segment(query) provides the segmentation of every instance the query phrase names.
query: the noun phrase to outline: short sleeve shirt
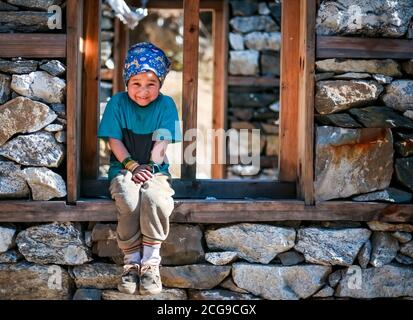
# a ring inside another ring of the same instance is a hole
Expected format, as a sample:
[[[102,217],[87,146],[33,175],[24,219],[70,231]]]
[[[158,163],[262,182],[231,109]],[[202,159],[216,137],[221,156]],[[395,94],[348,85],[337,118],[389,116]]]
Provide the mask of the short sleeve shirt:
[[[105,139],[114,138],[122,141],[134,160],[142,164],[149,163],[152,149],[155,142],[161,140],[167,140],[173,143],[182,141],[182,137],[177,109],[175,103],[171,97],[161,94],[155,100],[143,108],[129,98],[127,92],[122,92],[113,96],[108,103],[105,109],[98,131],[98,137]],[[112,153],[109,174],[109,180],[113,179],[122,168],[122,164],[118,161]],[[166,164],[166,172],[168,166]]]

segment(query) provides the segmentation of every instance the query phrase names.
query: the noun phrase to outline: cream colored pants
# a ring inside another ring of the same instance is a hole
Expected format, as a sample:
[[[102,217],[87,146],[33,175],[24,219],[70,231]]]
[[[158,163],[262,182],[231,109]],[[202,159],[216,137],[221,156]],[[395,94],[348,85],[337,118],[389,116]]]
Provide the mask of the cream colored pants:
[[[154,174],[153,178],[140,185],[136,184],[132,180],[132,175],[130,171],[122,170],[119,175],[112,179],[110,186],[111,195],[115,202],[118,212],[117,238],[119,247],[126,255],[140,250],[142,243],[145,245],[159,245],[165,240],[169,232],[169,218],[174,208],[174,203],[173,199],[174,191],[171,187],[170,182],[170,177],[161,173]]]

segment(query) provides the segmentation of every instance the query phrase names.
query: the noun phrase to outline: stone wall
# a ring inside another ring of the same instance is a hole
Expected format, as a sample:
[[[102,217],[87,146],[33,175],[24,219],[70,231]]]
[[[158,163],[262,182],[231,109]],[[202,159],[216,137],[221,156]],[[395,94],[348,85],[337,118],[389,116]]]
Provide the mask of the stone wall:
[[[413,225],[372,222],[313,222],[289,221],[281,223],[243,223],[228,225],[206,225],[172,224],[170,235],[161,249],[162,260],[161,275],[165,289],[161,294],[150,297],[121,294],[116,289],[122,270],[120,252],[116,245],[115,224],[50,223],[31,225],[0,225],[0,299],[73,299],[140,300],[144,299],[235,300],[270,299],[268,300],[375,298],[413,298]]]
[[[280,1],[268,1],[245,0],[241,1],[230,1],[229,66],[229,76],[246,76],[253,77],[266,76],[276,78],[280,77],[281,7]],[[227,172],[228,178],[269,178],[274,179],[278,177],[277,163],[279,144],[278,133],[279,93],[278,88],[256,87],[229,86],[228,96],[229,100],[228,111],[228,128],[237,130],[239,135],[239,129],[261,129],[260,140],[261,168],[255,168],[250,165],[244,165],[240,164],[227,166]],[[239,152],[241,156],[247,156],[251,151],[252,138],[247,139],[240,139]],[[231,156],[236,149],[229,145],[227,155]]]
[[[65,158],[66,126],[66,114],[65,101],[66,83],[65,78],[66,70],[65,61],[42,59],[33,60],[17,58],[0,60],[0,199],[30,198],[34,200],[47,200],[66,196],[64,156]],[[0,2],[0,32],[24,33],[37,32],[61,32],[65,29],[63,24],[62,29],[49,29],[47,22],[54,12],[49,13],[48,8],[53,5],[63,5],[63,1],[54,0],[34,1],[9,0]],[[65,11],[62,10],[62,19]]]
[[[327,59],[316,61],[315,117],[316,123],[316,138],[315,191],[317,200],[326,200],[340,198],[350,198],[355,201],[384,201],[398,203],[411,203],[413,187],[413,60],[379,59]],[[329,35],[389,38],[413,38],[411,31],[411,19],[413,15],[413,4],[410,0],[386,1],[367,1],[362,3],[354,0],[340,0],[338,1],[322,1],[318,10],[316,31],[318,35]]]

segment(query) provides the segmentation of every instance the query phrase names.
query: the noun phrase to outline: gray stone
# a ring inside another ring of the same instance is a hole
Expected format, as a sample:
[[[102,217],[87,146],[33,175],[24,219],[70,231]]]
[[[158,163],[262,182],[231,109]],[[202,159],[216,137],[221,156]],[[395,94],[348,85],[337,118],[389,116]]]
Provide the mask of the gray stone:
[[[395,170],[397,180],[404,186],[408,188],[412,191],[413,191],[413,157],[409,157],[411,158],[400,158],[396,159]]]
[[[264,31],[269,32],[278,31],[279,28],[272,18],[268,16],[252,16],[248,17],[238,17],[232,18],[229,22],[234,31],[243,33],[247,33],[255,31]]]
[[[413,264],[413,258],[411,258],[407,256],[403,255],[399,253],[398,253],[395,258],[396,261],[401,264],[409,265]]]
[[[72,271],[73,277],[77,288],[109,289],[116,289],[123,271],[122,267],[113,264],[103,263],[94,263],[92,264],[86,264],[74,267]]]
[[[60,131],[55,134],[55,138],[57,142],[65,144],[67,140],[67,138],[66,131]]]
[[[229,43],[232,49],[237,50],[244,50],[244,39],[242,35],[238,33],[231,33],[233,32],[229,33]]]
[[[162,292],[158,294],[152,295],[146,295],[128,294],[120,293],[119,291],[107,290],[102,292],[102,300],[188,300],[187,296],[186,291],[181,289],[177,289],[163,288]]]
[[[85,241],[85,243],[90,249],[92,246],[92,232],[90,231],[85,231],[84,237]]]
[[[49,105],[55,113],[59,115],[58,116],[65,119],[66,117],[66,108],[64,104],[58,103],[53,103]]]
[[[8,139],[17,133],[32,133],[41,129],[54,121],[58,116],[46,105],[42,103],[34,101],[30,99],[22,97],[18,97],[10,101],[0,107],[0,122],[2,125],[0,128],[0,146],[4,144]]]
[[[304,299],[309,297],[315,293],[323,286],[328,275],[331,271],[331,267],[314,265],[306,265],[286,267],[266,266],[242,263],[234,263],[232,273],[234,281],[239,287],[249,291],[253,294],[271,300],[291,300]]]
[[[232,10],[232,14],[235,16],[248,16],[252,15],[256,13],[258,9],[258,4],[256,1],[252,0],[244,0],[242,1],[230,1],[230,3]]]
[[[248,293],[248,291],[240,288],[235,284],[232,278],[232,276],[227,277],[224,281],[219,284],[219,286],[225,289],[229,289],[228,290],[240,293]]]
[[[91,238],[93,242],[110,240],[116,240],[117,238],[117,234],[116,230],[117,228],[117,224],[108,224],[98,223],[94,225],[91,235]]]
[[[65,97],[66,83],[65,81],[57,77],[53,77],[48,73],[44,71],[37,71],[29,74],[19,75],[13,75],[12,77],[11,88],[19,94],[36,100],[40,100],[47,103],[63,103]]]
[[[18,136],[0,147],[0,155],[12,160],[20,164],[28,166],[35,166],[58,167],[63,160],[65,151],[63,146],[56,142],[53,134],[45,132],[37,132],[29,135]]]
[[[413,258],[413,241],[410,241],[410,242],[403,244],[400,249],[400,253],[401,253],[405,255],[411,257],[409,258]]]
[[[318,123],[322,125],[333,126],[347,128],[361,128],[362,126],[348,114],[346,113],[336,113],[338,114],[320,115],[315,115],[315,117]]]
[[[395,60],[389,59],[380,60],[372,59],[365,60],[345,59],[331,58],[333,59],[329,59],[321,60],[316,62],[316,71],[327,72],[341,73],[352,72],[359,72],[373,74],[381,74],[386,76],[397,77],[401,77],[402,75],[399,64]]]
[[[270,104],[276,99],[276,95],[271,93],[239,93],[229,92],[229,102],[232,107],[240,107],[259,108],[266,107]]]
[[[277,258],[279,258],[283,266],[290,266],[299,264],[305,261],[305,259],[303,255],[302,254],[295,251],[287,251],[289,252],[285,252],[278,255]]]
[[[55,5],[61,5],[63,2],[63,0],[7,0],[9,4],[15,5],[21,7],[33,9],[38,9],[42,10],[47,11],[50,6]]]
[[[389,107],[393,108],[402,112],[409,110],[413,110],[413,80],[395,80],[390,84],[385,87],[385,92],[382,97],[383,102]]]
[[[394,203],[406,203],[410,202],[412,198],[412,194],[395,188],[390,187],[383,190],[368,193],[354,197],[352,197],[353,202],[354,201],[366,202],[373,201],[380,201]]]
[[[105,64],[105,63],[112,55],[112,43],[107,41],[103,41],[102,43],[101,41],[101,64]]]
[[[409,75],[413,75],[413,59],[411,59],[402,63],[402,67],[403,71]]]
[[[325,265],[338,265],[347,266],[352,265],[359,251],[364,244],[370,237],[371,231],[367,229],[357,228],[342,229],[335,230],[320,228],[303,228],[298,230],[297,243],[294,248],[296,250],[303,253],[307,262]]]
[[[349,129],[323,126],[316,129],[316,149],[315,182],[314,186],[316,199],[320,201],[338,198],[345,198],[357,194],[370,192],[387,188],[389,186],[393,172],[393,141],[390,129],[373,128],[359,129]]]
[[[260,2],[258,5],[258,11],[260,15],[269,15],[271,12],[266,3],[264,2]]]
[[[14,6],[11,5],[2,1],[0,1],[0,11],[18,11],[19,9],[18,7]]]
[[[330,297],[334,295],[334,289],[327,285],[324,287],[319,291],[315,294],[314,293],[313,298],[321,298]]]
[[[229,264],[233,262],[238,258],[238,253],[236,252],[232,252],[228,251],[226,252],[209,252],[205,254],[205,260],[210,263],[214,265],[225,265]]]
[[[229,74],[234,75],[257,75],[259,71],[259,67],[258,62],[259,55],[258,51],[252,50],[244,50],[240,51],[230,51],[229,66]]]
[[[12,249],[13,250],[9,250],[3,253],[0,253],[0,263],[16,263],[21,260],[23,259],[23,257],[20,253],[19,251]]]
[[[73,300],[101,300],[102,294],[101,290],[93,289],[77,289],[73,297]]]
[[[260,60],[261,66],[261,73],[262,75],[275,76],[279,76],[280,74],[280,56],[279,52],[273,51],[262,51]]]
[[[315,81],[316,81],[326,80],[331,78],[336,74],[333,72],[323,72],[321,73],[316,73],[315,76]]]
[[[53,19],[54,13],[30,11],[0,11],[0,33],[17,32],[25,33],[42,32],[50,32],[48,25],[49,19]]]
[[[396,256],[399,249],[399,245],[398,241],[387,232],[374,232],[371,239],[372,245],[372,249],[370,263],[372,265],[375,267],[381,267],[385,265],[390,263]]]
[[[94,255],[95,254],[100,257],[109,257],[114,258],[119,257],[123,257],[123,253],[119,248],[116,240],[99,240],[101,241],[94,242],[92,247],[92,251]]]
[[[113,19],[107,18],[108,17],[103,17],[101,20],[101,29],[104,30],[113,30],[114,28],[113,23]]]
[[[44,300],[64,300],[71,299],[71,294],[73,286],[73,282],[68,273],[65,269],[57,265],[40,265],[29,263],[25,261],[15,264],[0,264],[0,299],[5,300],[33,300],[37,299]]]
[[[328,277],[328,282],[331,287],[335,288],[341,280],[342,276],[343,269],[339,269],[331,273],[330,274]]]
[[[407,232],[397,231],[395,233],[394,231],[391,235],[399,241],[399,243],[406,243],[412,240],[412,234]]]
[[[413,120],[413,110],[408,110],[404,112],[403,115],[404,116],[408,118]]]
[[[281,32],[255,32],[248,33],[248,34],[244,36],[244,42],[245,46],[249,49],[261,51],[259,50],[270,50],[279,51],[281,44]]]
[[[0,75],[0,104],[2,104],[8,101],[11,97],[11,91],[10,87],[11,81],[11,77],[7,75],[1,74]]]
[[[390,265],[386,265],[380,268],[373,268],[361,269],[355,272],[348,272],[343,274],[343,278],[340,283],[336,291],[335,296],[340,297],[346,297],[366,299],[379,298],[393,298],[407,296],[413,296],[413,268],[401,267]]]
[[[62,131],[64,129],[63,125],[59,124],[51,124],[47,125],[44,129],[44,131],[49,132],[55,132]]]
[[[197,290],[189,289],[188,296],[189,300],[262,300],[254,295],[248,294],[238,293],[227,290],[218,289],[210,290]]]
[[[366,79],[371,78],[371,75],[367,73],[350,72],[342,74],[338,75],[337,75],[332,78],[336,79],[345,80],[362,79]]]
[[[196,265],[191,265],[171,267],[161,266],[160,271],[163,284],[168,287],[200,289],[211,289],[220,283],[231,273],[231,266],[217,266],[202,264],[194,264]]]
[[[360,35],[368,37],[402,37],[406,32],[411,16],[413,16],[413,8],[410,0],[387,1],[375,0],[370,0],[356,3],[352,0],[339,0],[335,1],[323,1],[320,5],[317,16],[316,25],[316,29],[317,35]]]
[[[16,230],[15,228],[5,227],[0,226],[0,253],[1,253],[5,252],[14,247],[15,243],[15,238]]]
[[[202,246],[203,238],[202,232],[199,226],[186,225],[182,224],[171,224],[169,234],[167,238],[163,243],[161,247],[162,265],[178,265],[193,264],[199,262],[204,256],[204,250]]]
[[[46,71],[53,76],[58,77],[62,76],[66,71],[66,66],[61,62],[57,60],[51,60],[44,64],[40,65],[40,67],[39,68],[45,71]]]
[[[394,224],[378,221],[370,221],[368,222],[367,223],[369,228],[373,231],[381,231],[394,232],[398,231],[407,232],[413,232],[413,225],[409,224]]]
[[[62,177],[58,174],[54,172],[49,169],[43,167],[37,168],[31,167],[23,170],[18,174],[22,177],[24,177],[30,188],[32,193],[33,200],[41,200],[46,201],[55,198],[59,198],[63,197],[67,195],[66,184]]]
[[[80,265],[92,260],[89,249],[84,245],[81,233],[72,223],[53,223],[31,227],[23,231],[18,234],[16,240],[19,250],[27,261],[44,264],[53,263],[65,265]]]
[[[250,262],[257,262],[267,264],[280,253],[287,251],[293,247],[296,233],[293,228],[286,228],[269,225],[261,224],[242,223],[228,227],[224,227],[214,230],[211,229],[206,231],[205,235],[208,247],[212,250],[224,250],[237,252],[239,257]]]
[[[363,269],[367,267],[369,263],[371,258],[372,246],[370,240],[368,240],[363,246],[360,250],[357,256],[359,264]]]
[[[374,81],[358,80],[329,80],[325,81],[320,81],[316,83],[315,104],[316,111],[321,114],[329,114],[356,107],[360,107],[373,102],[376,101],[380,94],[383,90],[383,86]]]
[[[33,60],[29,60],[18,58],[16,59],[8,60],[0,59],[0,72],[4,72],[10,74],[25,74],[30,73],[36,71],[38,64],[38,62]]]
[[[394,145],[396,150],[401,156],[406,157],[413,155],[413,133],[409,133],[407,134],[399,132],[395,132],[396,136],[401,140],[397,141],[396,141]]]
[[[3,161],[0,160],[0,199],[19,198],[27,198],[30,192],[27,184],[24,178],[22,178],[19,174],[21,166],[14,163],[13,162]]]
[[[392,77],[380,74],[373,74],[372,76],[378,83],[383,84],[390,84],[393,80],[393,78]]]

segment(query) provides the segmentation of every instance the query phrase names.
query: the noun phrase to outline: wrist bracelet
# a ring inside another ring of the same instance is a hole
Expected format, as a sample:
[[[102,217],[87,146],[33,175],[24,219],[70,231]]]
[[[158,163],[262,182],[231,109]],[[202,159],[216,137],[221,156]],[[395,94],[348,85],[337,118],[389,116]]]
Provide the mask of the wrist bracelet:
[[[129,161],[133,161],[133,159],[129,156],[125,158],[122,162],[123,167],[127,168],[126,167],[126,166]]]

